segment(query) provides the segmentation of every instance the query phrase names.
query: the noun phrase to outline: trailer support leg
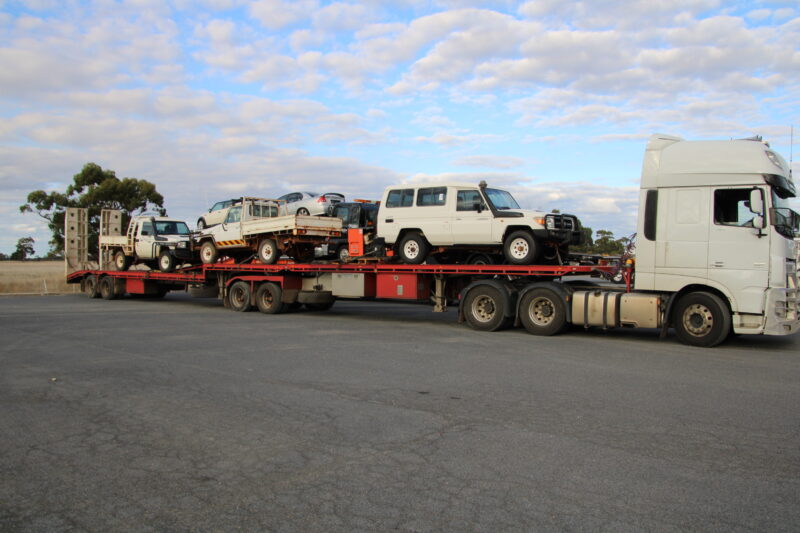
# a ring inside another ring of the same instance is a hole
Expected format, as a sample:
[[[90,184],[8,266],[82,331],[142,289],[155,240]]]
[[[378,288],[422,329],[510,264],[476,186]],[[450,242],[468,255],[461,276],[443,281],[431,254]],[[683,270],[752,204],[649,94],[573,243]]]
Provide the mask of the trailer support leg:
[[[445,312],[447,308],[447,300],[445,294],[446,281],[442,275],[435,275],[435,284],[433,297],[434,303],[434,312]]]

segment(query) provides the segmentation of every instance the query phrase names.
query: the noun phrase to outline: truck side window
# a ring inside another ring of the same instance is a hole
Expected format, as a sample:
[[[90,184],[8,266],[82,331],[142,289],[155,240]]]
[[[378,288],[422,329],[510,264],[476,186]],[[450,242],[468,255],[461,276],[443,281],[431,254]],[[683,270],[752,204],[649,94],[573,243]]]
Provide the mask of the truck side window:
[[[743,189],[719,189],[714,191],[714,223],[718,225],[735,226],[743,226],[752,227],[752,220],[755,214],[750,211],[750,204],[749,202],[751,189]]]
[[[399,189],[397,190],[391,190],[388,195],[386,203],[386,208],[397,207],[412,207],[414,191],[413,189]]]
[[[435,187],[431,188],[419,188],[417,195],[417,206],[436,206],[445,205],[446,199],[446,187]]]
[[[142,223],[141,231],[141,235],[146,236],[154,235],[153,234],[153,227],[152,222],[148,221]]]
[[[653,241],[656,239],[657,225],[658,190],[648,190],[647,193],[645,202],[644,225],[644,235],[647,240]]]
[[[481,197],[478,191],[470,190],[460,190],[457,194],[457,211],[478,211],[483,202]]]

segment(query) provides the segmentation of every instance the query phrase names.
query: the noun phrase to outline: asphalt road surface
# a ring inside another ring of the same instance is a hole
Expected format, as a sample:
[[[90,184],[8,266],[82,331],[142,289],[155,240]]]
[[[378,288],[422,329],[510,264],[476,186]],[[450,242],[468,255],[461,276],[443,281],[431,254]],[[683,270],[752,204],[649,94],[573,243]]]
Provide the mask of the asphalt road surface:
[[[329,312],[298,312],[272,316],[228,311],[217,300],[194,300],[179,292],[162,300],[91,300],[82,295],[0,298],[0,531],[19,532],[282,532],[721,531],[799,531],[800,525],[800,337],[738,337],[715,349],[686,348],[672,337],[660,342],[655,331],[572,332],[557,337],[537,338],[517,329],[483,334],[456,322],[455,311],[434,315],[427,306],[339,301]]]

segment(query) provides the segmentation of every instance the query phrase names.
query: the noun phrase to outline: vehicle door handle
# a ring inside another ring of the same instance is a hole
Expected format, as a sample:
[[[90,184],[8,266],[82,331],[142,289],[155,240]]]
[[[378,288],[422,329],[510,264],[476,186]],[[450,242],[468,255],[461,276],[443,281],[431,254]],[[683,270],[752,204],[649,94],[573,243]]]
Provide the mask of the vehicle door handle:
[[[722,261],[716,261],[711,263],[711,266],[715,268],[720,268],[724,267],[724,262]]]
[[[394,219],[392,218],[387,218],[386,220],[385,218],[385,223],[393,223],[394,221]]]

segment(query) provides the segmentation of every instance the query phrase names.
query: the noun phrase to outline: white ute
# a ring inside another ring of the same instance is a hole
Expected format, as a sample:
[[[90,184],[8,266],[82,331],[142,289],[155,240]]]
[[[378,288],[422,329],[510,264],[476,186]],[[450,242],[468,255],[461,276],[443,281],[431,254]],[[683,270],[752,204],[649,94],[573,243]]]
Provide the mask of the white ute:
[[[383,238],[388,246],[392,244],[403,262],[413,264],[423,263],[434,247],[459,252],[471,263],[492,263],[494,254],[502,253],[509,263],[524,265],[542,262],[558,263],[565,258],[569,245],[581,243],[582,236],[581,227],[577,217],[571,215],[522,210],[509,192],[489,187],[482,181],[479,185],[453,184],[430,186],[401,185],[389,187],[384,192],[378,216],[377,237]]]
[[[101,230],[99,241],[101,256],[105,258],[106,263],[110,261],[115,270],[125,271],[133,264],[142,263],[165,272],[172,272],[180,264],[191,262],[196,259],[192,246],[191,233],[186,222],[166,217],[141,215],[132,218],[125,235],[120,235],[118,231],[118,223],[121,217],[121,212],[116,210],[103,210],[101,217],[106,222],[105,227],[109,227],[108,222],[112,217],[115,221],[116,229],[112,232]]]

